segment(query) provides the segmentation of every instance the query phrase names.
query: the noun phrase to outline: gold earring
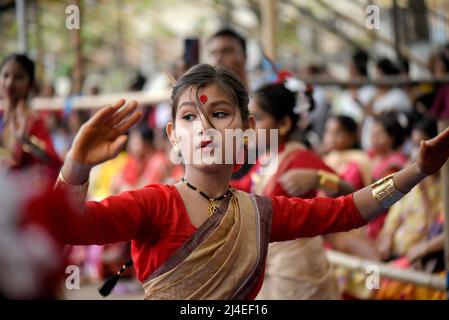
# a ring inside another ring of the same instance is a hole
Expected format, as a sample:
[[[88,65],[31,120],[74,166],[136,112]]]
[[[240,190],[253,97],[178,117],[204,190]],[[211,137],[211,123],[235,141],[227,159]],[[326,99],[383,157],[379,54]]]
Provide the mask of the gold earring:
[[[174,140],[173,145],[173,147],[176,153],[180,156],[181,156],[181,151],[177,140]]]

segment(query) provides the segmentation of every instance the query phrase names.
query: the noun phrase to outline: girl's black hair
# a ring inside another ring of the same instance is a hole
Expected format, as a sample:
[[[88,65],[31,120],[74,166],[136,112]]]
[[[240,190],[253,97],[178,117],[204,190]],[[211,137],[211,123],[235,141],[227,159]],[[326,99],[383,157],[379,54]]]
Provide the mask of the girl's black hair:
[[[152,144],[154,141],[154,131],[148,125],[144,123],[140,123],[136,128],[143,141],[148,144]]]
[[[380,70],[381,70],[384,75],[394,76],[395,75],[399,75],[401,70],[400,69],[394,62],[387,58],[382,58],[376,63],[376,67]]]
[[[209,42],[216,38],[221,37],[227,37],[235,39],[240,45],[244,54],[245,54],[246,57],[247,47],[245,38],[234,30],[232,29],[221,29],[213,34],[208,40],[208,42]]]
[[[401,146],[404,142],[407,136],[409,130],[407,123],[401,123],[400,118],[405,119],[405,121],[409,121],[408,117],[404,113],[400,113],[392,111],[388,112],[384,112],[380,114],[375,117],[375,121],[383,127],[387,133],[393,140],[393,148],[395,149]]]
[[[351,134],[356,135],[358,134],[358,125],[356,121],[352,118],[348,116],[342,115],[332,115],[328,118],[331,119],[335,119],[341,126],[345,131]]]
[[[365,50],[360,49],[353,54],[351,58],[354,65],[359,75],[366,76],[368,75],[367,64],[368,66],[368,55]]]
[[[327,119],[329,120],[331,119],[337,121],[339,124],[343,129],[344,130],[351,135],[358,137],[359,129],[357,122],[352,118],[348,116],[344,115],[332,115]],[[360,148],[360,143],[359,145],[358,139],[356,139],[355,144],[351,147],[356,149]]]
[[[35,78],[35,63],[30,59],[29,59],[27,55],[21,54],[16,54],[16,53],[8,56],[4,59],[0,65],[0,69],[1,71],[6,64],[6,63],[10,62],[14,62],[20,65],[24,71],[25,71],[29,78],[30,82],[30,84],[34,82]]]
[[[189,88],[196,91],[196,106],[203,115],[209,120],[204,111],[198,95],[198,90],[213,84],[215,84],[221,88],[230,97],[240,110],[243,121],[247,120],[249,115],[248,106],[249,99],[247,90],[237,75],[226,69],[212,66],[208,64],[198,64],[187,71],[177,82],[172,91],[171,97],[172,117],[174,122],[176,118],[177,106],[180,96]]]
[[[257,99],[261,108],[275,119],[278,121],[280,121],[286,117],[289,117],[291,120],[292,126],[290,130],[289,135],[296,129],[296,124],[299,118],[298,114],[294,113],[294,109],[296,105],[296,96],[293,92],[288,89],[281,83],[275,83],[273,84],[267,84],[261,87],[255,91],[253,97]]]
[[[423,132],[428,138],[429,139],[433,138],[433,137],[437,136],[438,132],[437,125],[436,121],[430,118],[425,118],[421,120],[420,120],[414,124],[413,129],[416,130]]]

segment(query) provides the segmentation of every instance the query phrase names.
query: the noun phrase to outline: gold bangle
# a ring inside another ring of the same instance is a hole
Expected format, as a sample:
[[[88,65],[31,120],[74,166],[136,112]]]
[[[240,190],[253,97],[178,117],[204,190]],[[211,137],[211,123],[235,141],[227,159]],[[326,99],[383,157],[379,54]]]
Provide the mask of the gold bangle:
[[[395,203],[402,198],[405,194],[398,190],[394,184],[393,178],[394,174],[390,174],[390,175],[379,180],[375,182],[371,185],[373,197],[379,202],[379,205],[385,209],[389,208]]]
[[[318,174],[320,179],[319,182],[319,186],[327,191],[335,193],[336,192],[338,192],[340,184],[340,178],[336,175],[323,170],[318,170]]]

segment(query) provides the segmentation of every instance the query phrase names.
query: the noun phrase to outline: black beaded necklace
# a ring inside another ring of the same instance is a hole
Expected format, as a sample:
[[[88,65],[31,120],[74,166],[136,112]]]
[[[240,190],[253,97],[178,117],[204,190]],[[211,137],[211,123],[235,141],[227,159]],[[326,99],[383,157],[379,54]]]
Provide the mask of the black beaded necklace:
[[[211,198],[206,194],[188,182],[183,178],[181,180],[186,186],[195,191],[205,198],[209,201],[208,212],[209,216],[210,216],[215,213],[219,206],[217,202],[226,198],[230,195],[232,194],[231,188],[228,189],[225,194],[212,198]]]

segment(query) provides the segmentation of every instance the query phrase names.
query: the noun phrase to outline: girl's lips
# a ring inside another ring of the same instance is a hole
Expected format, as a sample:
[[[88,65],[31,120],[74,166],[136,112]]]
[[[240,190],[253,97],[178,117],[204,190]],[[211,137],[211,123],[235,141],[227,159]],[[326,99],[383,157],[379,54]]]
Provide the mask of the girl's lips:
[[[205,147],[211,143],[213,142],[209,140],[210,141],[201,141],[200,146],[200,148],[204,148]]]

